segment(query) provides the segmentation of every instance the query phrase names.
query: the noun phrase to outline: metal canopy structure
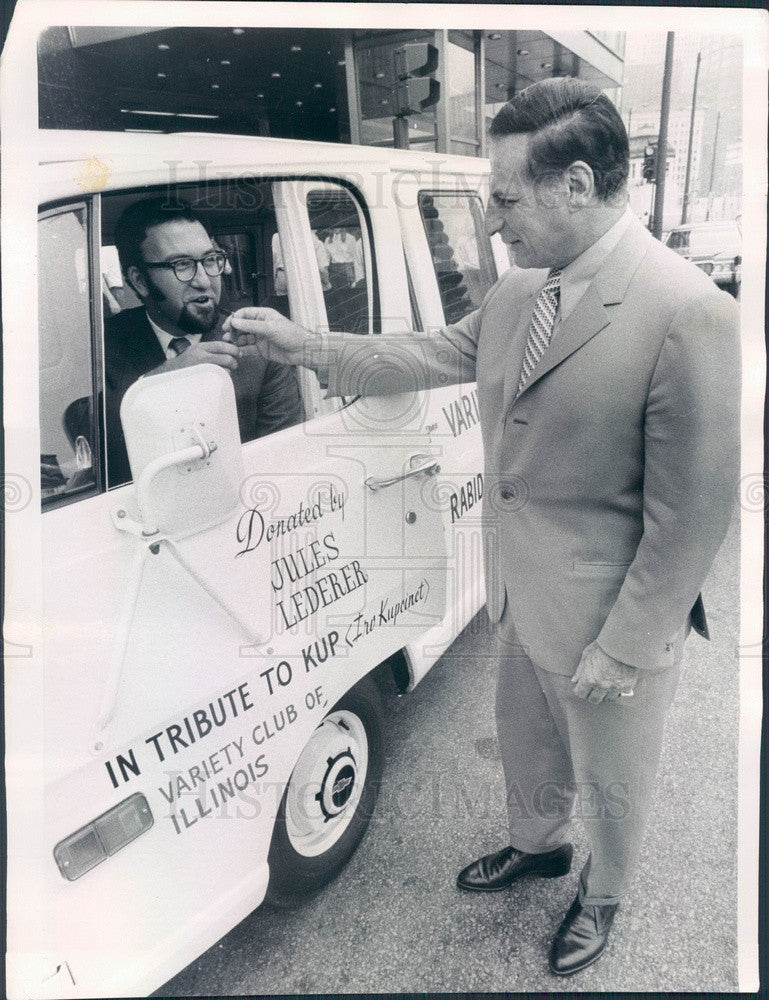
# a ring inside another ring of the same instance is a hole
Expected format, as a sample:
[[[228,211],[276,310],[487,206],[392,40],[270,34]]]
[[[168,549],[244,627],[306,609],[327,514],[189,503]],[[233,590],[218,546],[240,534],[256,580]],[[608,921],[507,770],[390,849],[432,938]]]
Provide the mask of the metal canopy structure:
[[[624,36],[616,32],[610,39],[591,32],[493,31],[431,29],[379,30],[195,27],[162,29],[81,26],[48,28],[39,38],[40,127],[124,131],[205,131],[392,146],[394,50],[410,42],[428,42],[438,50],[437,78],[442,93],[437,105],[409,118],[409,143],[416,148],[483,156],[487,122],[505,101],[530,83],[552,76],[569,75],[587,79],[611,92],[621,85]]]

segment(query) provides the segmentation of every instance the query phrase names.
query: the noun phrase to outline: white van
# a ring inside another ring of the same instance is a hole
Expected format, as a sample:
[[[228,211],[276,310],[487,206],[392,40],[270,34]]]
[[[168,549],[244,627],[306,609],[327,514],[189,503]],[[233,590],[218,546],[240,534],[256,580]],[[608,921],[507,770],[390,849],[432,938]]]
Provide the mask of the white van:
[[[488,165],[479,159],[219,135],[142,135],[39,132],[38,321],[6,330],[6,384],[12,384],[35,351],[39,358],[39,396],[5,417],[11,457],[41,466],[23,517],[8,516],[7,650],[14,659],[8,687],[9,985],[13,997],[137,995],[155,990],[268,898],[294,898],[321,888],[351,856],[366,830],[381,773],[383,730],[373,670],[386,662],[402,692],[411,690],[483,603],[482,451],[474,385],[379,398],[325,399],[313,373],[298,371],[304,420],[276,432],[241,441],[231,378],[223,369],[205,364],[135,381],[123,399],[119,425],[106,403],[110,342],[103,334],[123,311],[140,306],[116,263],[114,228],[120,214],[131,202],[156,195],[186,199],[227,257],[220,308],[267,303],[306,326],[366,336],[437,328],[470,312],[509,264],[503,246],[482,229]],[[36,614],[13,585],[39,508],[42,645],[25,646],[23,622]],[[325,268],[334,234],[354,243],[354,267]],[[111,438],[124,433],[131,472],[111,461]],[[6,292],[14,280],[12,260],[3,276]]]

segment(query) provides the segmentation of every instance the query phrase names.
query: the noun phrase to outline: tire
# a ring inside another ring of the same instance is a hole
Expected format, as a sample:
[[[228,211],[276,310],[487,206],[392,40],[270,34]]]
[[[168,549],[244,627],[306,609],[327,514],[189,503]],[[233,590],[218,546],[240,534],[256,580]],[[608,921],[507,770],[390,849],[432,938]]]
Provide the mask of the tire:
[[[365,833],[377,800],[384,758],[381,698],[371,678],[364,678],[339,701],[318,726],[299,757],[280,803],[268,856],[270,876],[266,897],[267,903],[281,907],[296,905],[328,884],[352,857]]]

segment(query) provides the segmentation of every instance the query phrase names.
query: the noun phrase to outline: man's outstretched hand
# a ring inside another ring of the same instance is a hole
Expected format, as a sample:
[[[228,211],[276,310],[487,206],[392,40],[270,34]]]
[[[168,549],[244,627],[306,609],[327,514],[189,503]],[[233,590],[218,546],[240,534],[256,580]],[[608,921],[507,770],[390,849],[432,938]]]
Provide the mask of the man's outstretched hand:
[[[600,702],[605,699],[612,700],[632,695],[638,673],[638,669],[613,658],[603,651],[596,642],[592,642],[584,649],[580,662],[572,679],[575,694],[592,702]]]
[[[238,310],[226,318],[223,324],[224,340],[237,346],[243,354],[259,352],[268,360],[290,365],[307,364],[307,353],[306,349],[310,341],[316,341],[316,336],[285,317],[275,310],[265,307],[247,307]]]

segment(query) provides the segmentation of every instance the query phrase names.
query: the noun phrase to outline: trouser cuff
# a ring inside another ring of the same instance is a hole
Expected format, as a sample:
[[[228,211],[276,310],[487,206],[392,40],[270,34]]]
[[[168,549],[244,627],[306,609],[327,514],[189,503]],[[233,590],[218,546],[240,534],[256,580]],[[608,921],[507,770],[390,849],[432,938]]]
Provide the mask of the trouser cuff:
[[[611,896],[603,895],[601,896],[589,894],[586,890],[582,877],[579,882],[578,893],[578,897],[579,901],[582,906],[598,906],[615,905],[620,902],[624,894]]]
[[[513,848],[528,854],[544,854],[559,849],[569,842],[565,841],[560,841],[544,845],[532,842],[523,838],[511,836],[510,843]]]

